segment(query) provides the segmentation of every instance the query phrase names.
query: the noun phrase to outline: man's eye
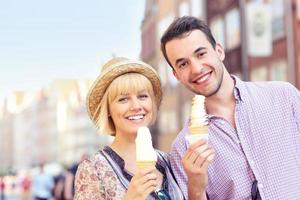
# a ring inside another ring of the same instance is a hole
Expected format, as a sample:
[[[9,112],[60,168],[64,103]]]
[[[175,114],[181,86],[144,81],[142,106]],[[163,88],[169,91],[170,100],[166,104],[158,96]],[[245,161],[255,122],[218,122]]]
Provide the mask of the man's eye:
[[[180,64],[179,63],[179,68],[183,68],[186,67],[187,63],[188,62],[184,62]]]
[[[207,53],[205,52],[200,52],[202,53],[198,53],[198,57],[201,57],[205,55]]]

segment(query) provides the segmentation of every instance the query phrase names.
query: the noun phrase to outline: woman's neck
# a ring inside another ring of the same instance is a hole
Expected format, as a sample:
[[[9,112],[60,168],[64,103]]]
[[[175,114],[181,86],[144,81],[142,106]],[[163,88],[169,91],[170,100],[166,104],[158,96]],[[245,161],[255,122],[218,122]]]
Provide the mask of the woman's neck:
[[[125,164],[125,169],[131,173],[133,173],[133,175],[136,171],[136,148],[135,141],[132,137],[131,139],[126,138],[128,139],[118,136],[121,134],[116,134],[116,136],[111,145],[109,146],[124,160]]]

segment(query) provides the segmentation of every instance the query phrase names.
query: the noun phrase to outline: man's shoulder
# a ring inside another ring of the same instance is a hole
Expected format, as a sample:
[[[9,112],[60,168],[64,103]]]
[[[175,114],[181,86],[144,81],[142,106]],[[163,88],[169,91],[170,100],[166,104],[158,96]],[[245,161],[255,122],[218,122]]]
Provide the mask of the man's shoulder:
[[[257,93],[263,93],[261,94],[267,95],[268,93],[272,94],[276,93],[278,96],[278,94],[282,94],[285,95],[286,93],[287,92],[292,90],[294,86],[291,83],[282,81],[255,81],[251,82],[244,82],[245,86],[245,89],[250,92]]]
[[[291,87],[292,86],[291,83],[283,81],[250,81],[248,82],[244,82],[247,87],[254,87],[264,89],[282,88],[282,89]]]

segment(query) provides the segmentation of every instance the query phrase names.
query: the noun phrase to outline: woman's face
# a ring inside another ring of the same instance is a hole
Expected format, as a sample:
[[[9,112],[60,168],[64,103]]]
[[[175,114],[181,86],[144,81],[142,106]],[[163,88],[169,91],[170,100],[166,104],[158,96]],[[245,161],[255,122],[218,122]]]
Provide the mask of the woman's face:
[[[114,123],[116,131],[116,135],[120,134],[136,134],[138,128],[142,126],[147,126],[151,123],[153,115],[153,102],[150,95],[146,90],[141,90],[143,91],[133,92],[130,93],[117,95],[115,99],[110,103],[109,108],[109,113]]]

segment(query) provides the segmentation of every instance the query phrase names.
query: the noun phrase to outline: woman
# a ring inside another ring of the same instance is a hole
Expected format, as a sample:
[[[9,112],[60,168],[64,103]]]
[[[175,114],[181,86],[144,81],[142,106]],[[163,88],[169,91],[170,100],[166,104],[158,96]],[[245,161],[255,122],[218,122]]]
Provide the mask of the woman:
[[[166,154],[157,151],[158,159],[157,163],[155,167],[142,170],[138,170],[136,164],[136,151],[135,140],[137,133],[137,129],[142,126],[149,126],[155,121],[158,108],[160,104],[162,96],[161,85],[160,80],[155,70],[150,66],[145,63],[138,61],[133,61],[123,58],[114,58],[105,64],[102,69],[102,72],[91,87],[87,97],[87,106],[89,115],[93,122],[100,128],[100,132],[109,134],[115,136],[111,145],[105,147],[97,153],[91,159],[83,161],[80,165],[76,174],[75,185],[75,199],[124,199],[128,200],[141,199],[184,199],[182,194],[173,177]]]

